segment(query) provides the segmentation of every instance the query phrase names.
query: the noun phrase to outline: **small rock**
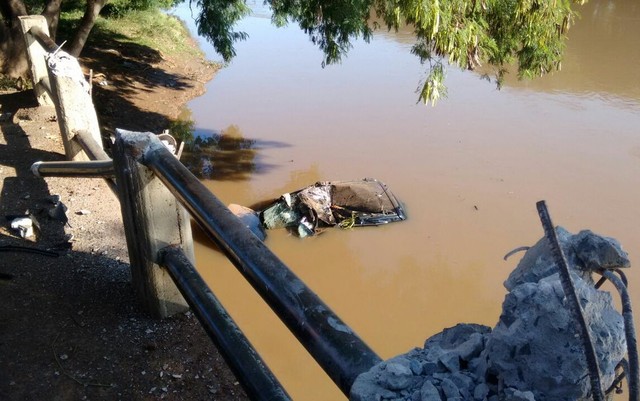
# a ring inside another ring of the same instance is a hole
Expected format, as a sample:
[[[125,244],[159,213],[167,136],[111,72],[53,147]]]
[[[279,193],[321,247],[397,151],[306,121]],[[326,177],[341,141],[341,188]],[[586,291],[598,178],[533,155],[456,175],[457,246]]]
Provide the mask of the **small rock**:
[[[422,374],[423,368],[422,364],[418,361],[414,359],[413,358],[410,362],[410,367],[413,374],[417,376]]]
[[[386,373],[382,380],[384,387],[393,390],[399,390],[407,388],[411,382],[413,375],[412,370],[400,363],[391,362],[387,364],[386,369],[385,368]]]
[[[469,339],[459,346],[457,349],[461,359],[465,361],[469,361],[474,358],[477,357],[484,348],[484,336],[480,333],[474,333],[469,336]]]
[[[451,372],[456,372],[460,370],[460,360],[459,355],[455,352],[448,352],[439,357],[439,362],[443,365]]]
[[[437,363],[433,362],[427,362],[423,364],[422,369],[424,374],[427,375],[432,375],[440,370],[440,369]]]
[[[464,389],[469,389],[469,391],[473,390],[475,386],[474,381],[471,377],[461,372],[454,372],[450,378],[452,382],[456,385],[461,392]]]
[[[442,400],[438,391],[434,384],[427,380],[425,381],[420,390],[421,401],[440,401]]]
[[[27,217],[21,217],[14,219],[11,223],[11,228],[17,231],[21,238],[28,238],[34,236],[33,227],[33,222],[31,218]]]
[[[60,221],[64,223],[68,223],[68,218],[66,214],[67,208],[62,202],[58,202],[54,207],[48,210],[48,214],[52,219]]]
[[[454,382],[446,378],[445,377],[440,384],[442,390],[447,399],[448,400],[449,400],[455,397],[459,397],[460,396],[460,392],[458,388]]]
[[[91,214],[91,211],[84,209],[82,209],[78,211],[75,213],[78,215],[87,215]]]
[[[473,394],[474,399],[480,401],[484,400],[487,396],[489,393],[489,388],[487,384],[483,382],[483,383],[478,384],[475,388]]]
[[[54,194],[47,196],[45,199],[49,202],[55,205],[59,203],[61,200],[61,196],[57,194]]]
[[[535,397],[533,393],[529,391],[522,391],[510,388],[505,390],[505,396],[511,401],[535,401]]]

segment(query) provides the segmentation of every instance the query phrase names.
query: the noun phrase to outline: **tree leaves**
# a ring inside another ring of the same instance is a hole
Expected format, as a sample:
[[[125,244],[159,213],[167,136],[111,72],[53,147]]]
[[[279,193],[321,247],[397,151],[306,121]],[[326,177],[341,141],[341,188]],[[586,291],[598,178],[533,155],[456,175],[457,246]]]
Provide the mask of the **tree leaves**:
[[[249,37],[245,32],[238,32],[233,29],[236,22],[250,13],[250,9],[243,0],[190,0],[192,6],[195,3],[200,12],[196,20],[198,28],[198,33],[210,40],[214,47],[222,56],[226,63],[235,56],[234,42],[245,40]]]
[[[417,40],[411,51],[424,63],[429,65],[428,75],[419,94],[419,100],[433,105],[447,93],[444,83],[444,63],[463,69],[473,70],[483,65],[493,66],[496,85],[500,88],[507,66],[516,62],[519,78],[531,78],[559,69],[564,48],[565,36],[575,17],[570,4],[582,4],[583,0],[267,0],[273,11],[272,22],[279,26],[295,22],[325,54],[323,65],[339,62],[350,49],[352,40],[363,37],[367,42],[378,24],[371,21],[372,10],[390,31],[404,25],[412,26]],[[197,21],[199,34],[208,38],[227,61],[235,55],[234,42],[248,38],[245,33],[232,30],[235,23],[250,12],[244,0],[190,0],[201,8]]]

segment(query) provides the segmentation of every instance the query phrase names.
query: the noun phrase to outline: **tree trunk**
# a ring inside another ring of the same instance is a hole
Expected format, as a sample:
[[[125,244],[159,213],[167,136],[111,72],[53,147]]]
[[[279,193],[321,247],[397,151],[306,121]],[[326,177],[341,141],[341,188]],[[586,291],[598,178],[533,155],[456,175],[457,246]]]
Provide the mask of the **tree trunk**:
[[[21,30],[21,26],[18,17],[20,16],[27,15],[27,10],[22,0],[5,0],[0,2],[0,12],[5,22],[4,24],[0,24],[0,65],[2,73],[11,77],[19,77],[25,75],[28,70],[28,62],[26,56],[26,45]]]
[[[102,8],[107,1],[108,0],[88,0],[85,12],[77,32],[73,39],[66,49],[68,53],[76,57],[78,57],[83,48],[99,14]]]
[[[42,15],[46,18],[49,30],[49,34],[52,40],[55,41],[57,29],[59,21],[60,12],[60,8],[62,0],[47,0],[43,11]]]
[[[19,22],[16,22],[18,16],[26,15],[27,11],[25,6],[22,0],[6,0],[0,3],[0,12],[5,20],[9,22],[12,26],[17,23],[18,28],[20,26]]]

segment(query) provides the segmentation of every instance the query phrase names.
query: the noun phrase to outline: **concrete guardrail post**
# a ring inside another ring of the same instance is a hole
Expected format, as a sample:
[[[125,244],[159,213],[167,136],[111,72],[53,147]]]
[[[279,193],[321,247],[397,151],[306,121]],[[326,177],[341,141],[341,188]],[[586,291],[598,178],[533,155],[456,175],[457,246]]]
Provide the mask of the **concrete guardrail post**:
[[[34,91],[39,105],[44,106],[53,106],[54,104],[48,92],[50,88],[49,80],[45,58],[48,51],[41,46],[33,35],[28,34],[29,30],[35,26],[40,28],[47,36],[49,35],[48,26],[45,17],[41,15],[34,15],[32,16],[20,16],[19,18],[23,34],[26,44],[31,75]]]
[[[167,271],[158,264],[158,251],[169,245],[180,245],[189,259],[194,262],[193,243],[189,215],[165,186],[151,171],[142,164],[147,151],[164,146],[154,133],[133,132],[117,129],[113,152],[113,160],[131,267],[133,284],[147,309],[156,316],[165,317],[189,309],[186,302]]]

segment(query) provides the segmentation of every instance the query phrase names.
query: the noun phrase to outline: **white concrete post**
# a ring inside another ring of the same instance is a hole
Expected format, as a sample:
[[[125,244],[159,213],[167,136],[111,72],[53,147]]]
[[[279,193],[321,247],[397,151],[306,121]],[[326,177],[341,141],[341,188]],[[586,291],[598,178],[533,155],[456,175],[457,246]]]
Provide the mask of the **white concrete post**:
[[[39,105],[53,106],[53,102],[49,94],[47,93],[50,89],[49,78],[45,61],[45,57],[47,50],[43,48],[33,35],[28,34],[28,31],[35,26],[39,27],[47,36],[49,35],[48,26],[45,17],[41,15],[36,15],[32,16],[20,16],[19,18],[24,38],[26,43],[32,81],[35,94]]]
[[[193,262],[193,243],[189,215],[161,181],[150,170],[140,163],[144,158],[146,153],[163,146],[159,139],[152,133],[129,132],[117,129],[116,140],[113,149],[113,159],[130,261],[133,284],[146,308],[157,317],[165,317],[189,309],[187,304],[167,271],[158,264],[158,251],[169,245],[180,245],[189,259]]]

